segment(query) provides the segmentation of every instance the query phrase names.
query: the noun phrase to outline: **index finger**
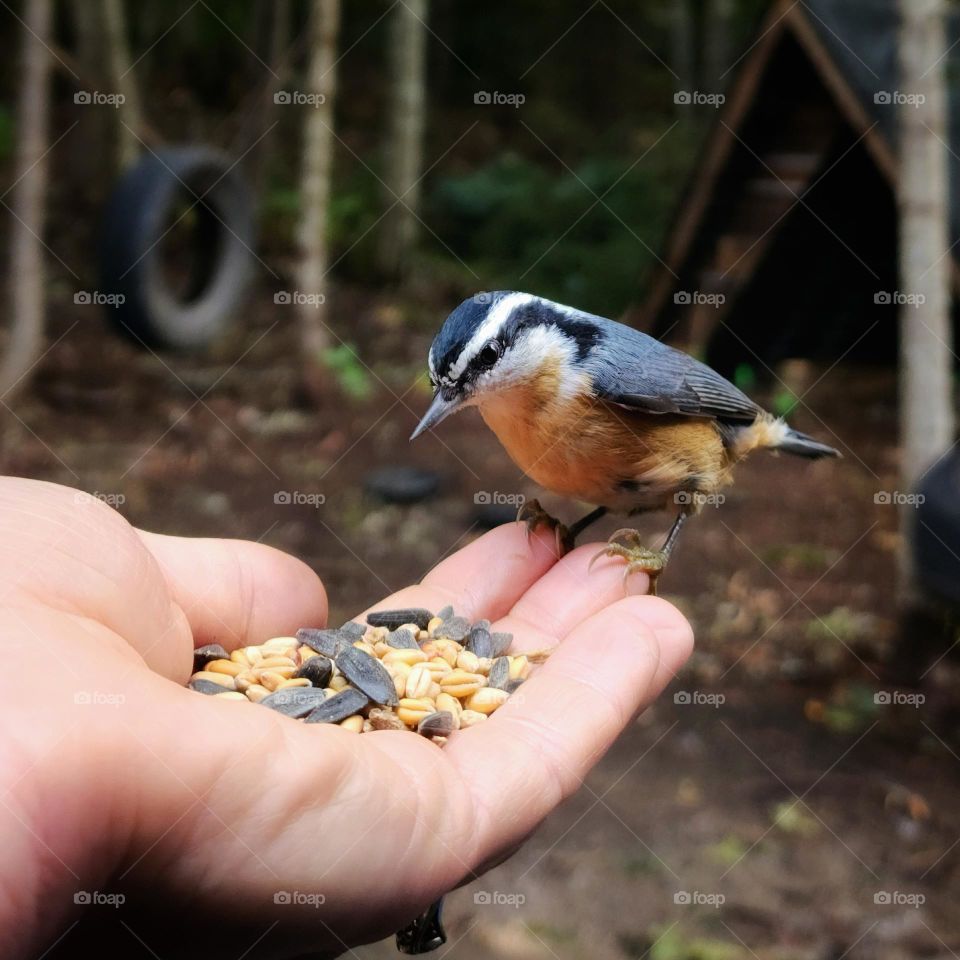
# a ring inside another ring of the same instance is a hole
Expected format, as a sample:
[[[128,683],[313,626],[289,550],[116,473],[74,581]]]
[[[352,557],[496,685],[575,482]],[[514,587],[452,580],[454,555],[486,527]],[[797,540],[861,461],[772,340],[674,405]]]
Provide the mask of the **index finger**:
[[[421,607],[435,612],[451,604],[455,613],[471,620],[484,617],[494,620],[506,614],[526,591],[557,562],[555,538],[551,531],[540,529],[528,536],[524,524],[508,523],[495,528],[438,564],[425,576],[420,584],[404,588],[365,611]]]
[[[649,597],[628,597],[597,613],[576,627],[551,656],[488,721],[452,737],[445,747],[445,756],[458,766],[473,795],[478,819],[474,827],[479,863],[526,836],[565,797],[572,793],[641,707],[646,706],[685,661],[692,648],[692,631],[678,610],[669,617],[662,602]]]

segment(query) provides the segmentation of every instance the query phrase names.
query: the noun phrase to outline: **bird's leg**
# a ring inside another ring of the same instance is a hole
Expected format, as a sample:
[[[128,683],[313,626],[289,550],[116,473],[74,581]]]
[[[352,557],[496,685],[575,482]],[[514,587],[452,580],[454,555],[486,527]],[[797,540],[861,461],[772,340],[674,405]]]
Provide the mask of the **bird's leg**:
[[[567,546],[568,550],[572,549],[575,544],[575,539],[589,526],[601,518],[608,512],[608,508],[601,506],[595,509],[570,526],[567,530]]]
[[[525,522],[528,541],[532,534],[539,526],[544,525],[551,529],[555,535],[558,556],[563,556],[567,551],[565,547],[568,535],[568,529],[557,519],[544,510],[537,499],[531,499],[524,502],[518,510],[517,522]]]
[[[674,522],[663,545],[660,550],[650,550],[641,544],[639,531],[627,527],[616,531],[610,536],[607,546],[593,557],[590,566],[601,557],[620,557],[628,562],[624,574],[624,585],[631,573],[639,571],[647,572],[650,581],[649,594],[657,596],[657,580],[666,565],[687,514],[681,511]]]
[[[447,941],[447,936],[441,921],[441,911],[443,904],[443,897],[436,901],[419,917],[396,934],[396,941],[397,949],[402,953],[410,955],[418,955],[432,951],[443,945]]]
[[[568,527],[547,513],[536,499],[524,502],[518,513],[517,521],[526,520],[528,537],[541,524],[549,526],[555,533],[559,557],[574,549],[576,537],[585,529],[605,515],[607,511],[607,507],[598,507]]]

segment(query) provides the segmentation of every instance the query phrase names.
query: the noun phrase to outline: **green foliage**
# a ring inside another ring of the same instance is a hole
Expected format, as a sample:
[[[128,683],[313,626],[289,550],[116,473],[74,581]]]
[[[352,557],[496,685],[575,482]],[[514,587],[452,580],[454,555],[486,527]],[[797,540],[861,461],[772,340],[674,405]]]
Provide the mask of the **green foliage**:
[[[344,343],[325,351],[322,360],[325,366],[333,373],[341,390],[350,397],[359,400],[366,400],[372,393],[373,387],[369,371],[359,358],[353,345]]]
[[[811,575],[824,572],[834,558],[834,552],[830,551],[818,544],[798,543],[796,544],[780,544],[764,549],[761,554],[763,561],[770,566],[794,575]]]
[[[430,380],[429,372],[423,368],[417,375],[415,380],[413,389],[422,396],[427,397],[433,394],[433,387]]]
[[[266,192],[263,204],[265,214],[269,217],[280,216],[295,219],[299,212],[300,206],[300,193],[294,187],[287,185],[277,185]]]
[[[358,243],[358,250],[353,256],[354,273],[369,279],[369,270],[373,263],[373,252],[378,233],[374,226],[389,205],[384,198],[384,190],[374,174],[362,167],[357,167],[339,180],[330,201],[328,229],[333,251],[343,252]],[[365,238],[368,242],[363,244]]]
[[[657,874],[662,870],[662,864],[655,856],[648,854],[642,854],[633,856],[626,856],[620,862],[621,870],[627,877],[636,878]]]
[[[876,702],[873,689],[862,683],[852,683],[836,690],[827,702],[822,704],[817,720],[834,733],[841,734],[852,734],[867,728],[878,716],[881,706]],[[835,638],[831,637],[832,642],[836,642]]]
[[[757,380],[755,369],[750,363],[739,363],[734,372],[733,381],[738,388],[746,393],[748,393],[755,388]]]
[[[693,938],[686,936],[678,925],[669,927],[657,935],[649,951],[649,960],[743,960],[748,954],[738,946],[724,941],[709,938],[697,937]]]
[[[801,836],[810,836],[818,832],[819,824],[813,817],[809,815],[799,801],[789,800],[776,805],[771,815],[772,824],[784,832]]]
[[[676,152],[686,141],[676,129],[634,167],[635,156],[594,156],[569,169],[544,166],[514,152],[504,152],[488,163],[469,172],[440,178],[429,197],[430,214],[446,242],[493,287],[527,290],[604,314],[615,315],[638,297],[641,273],[653,263],[652,251],[658,249],[686,163]]]
[[[728,834],[719,841],[706,848],[706,853],[711,860],[721,866],[730,868],[747,854],[749,848],[743,840],[734,834]]]
[[[527,930],[534,938],[542,943],[552,943],[556,945],[568,945],[576,942],[577,934],[573,928],[563,928],[543,922],[534,921],[525,925]]]
[[[797,406],[800,400],[792,390],[785,388],[777,392],[774,397],[772,403],[772,409],[775,414],[781,417],[787,417]]]
[[[811,640],[825,642],[840,642],[850,645],[870,634],[875,626],[871,615],[856,611],[846,606],[841,606],[834,609],[824,616],[809,621],[806,628],[807,637]]]

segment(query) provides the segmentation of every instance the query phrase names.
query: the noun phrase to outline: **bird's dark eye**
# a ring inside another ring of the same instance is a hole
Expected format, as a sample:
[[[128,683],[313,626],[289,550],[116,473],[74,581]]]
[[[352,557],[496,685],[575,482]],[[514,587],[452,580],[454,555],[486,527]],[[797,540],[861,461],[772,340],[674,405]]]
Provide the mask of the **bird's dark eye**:
[[[490,367],[495,364],[501,355],[501,348],[499,342],[495,341],[490,341],[480,350],[477,356],[477,361],[480,366],[485,368]]]

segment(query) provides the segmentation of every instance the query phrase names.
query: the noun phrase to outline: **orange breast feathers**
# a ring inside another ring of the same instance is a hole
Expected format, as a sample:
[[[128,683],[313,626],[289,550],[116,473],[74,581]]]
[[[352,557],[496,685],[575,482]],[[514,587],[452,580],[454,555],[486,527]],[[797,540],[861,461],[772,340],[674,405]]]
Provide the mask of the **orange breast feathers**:
[[[550,391],[532,391],[527,386],[487,396],[480,405],[481,414],[516,464],[537,483],[555,493],[618,510],[674,508],[673,494],[683,489],[711,493],[729,482],[730,459],[715,424],[708,419],[640,414],[578,393],[567,400]]]

